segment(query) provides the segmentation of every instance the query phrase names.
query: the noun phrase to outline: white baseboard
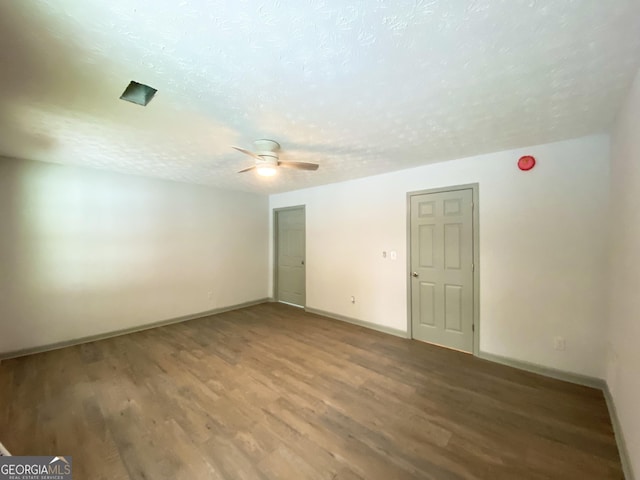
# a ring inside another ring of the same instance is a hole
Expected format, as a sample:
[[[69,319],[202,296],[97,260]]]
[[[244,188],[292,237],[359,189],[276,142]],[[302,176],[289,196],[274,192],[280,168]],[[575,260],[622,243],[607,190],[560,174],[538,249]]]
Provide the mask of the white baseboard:
[[[356,325],[371,329],[392,335],[403,338],[407,338],[407,331],[400,330],[366,321],[356,319],[338,314],[333,313],[310,307],[305,307],[305,311],[311,313]]]
[[[629,452],[626,443],[613,398],[606,381],[603,390],[603,391],[609,412],[619,453],[624,475],[626,480],[636,480],[632,470]]]
[[[606,384],[603,379],[565,371],[533,363],[510,358],[481,351],[477,356],[479,358],[512,367],[549,377],[565,381],[576,384],[598,389],[603,390]]]
[[[268,302],[269,298],[262,298],[257,300],[245,302],[238,304],[214,309],[207,311],[155,322],[96,335],[83,337],[41,346],[0,353],[0,362],[4,359],[9,359],[63,348],[128,334],[191,320],[205,317],[260,304]]]

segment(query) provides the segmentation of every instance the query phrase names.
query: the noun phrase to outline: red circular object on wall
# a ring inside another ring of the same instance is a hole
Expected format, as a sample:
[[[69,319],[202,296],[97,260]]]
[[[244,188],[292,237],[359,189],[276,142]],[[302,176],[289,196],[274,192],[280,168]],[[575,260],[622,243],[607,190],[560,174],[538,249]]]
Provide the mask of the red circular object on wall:
[[[518,166],[520,170],[525,171],[531,170],[534,166],[535,166],[536,162],[535,158],[532,156],[522,156],[518,161]]]

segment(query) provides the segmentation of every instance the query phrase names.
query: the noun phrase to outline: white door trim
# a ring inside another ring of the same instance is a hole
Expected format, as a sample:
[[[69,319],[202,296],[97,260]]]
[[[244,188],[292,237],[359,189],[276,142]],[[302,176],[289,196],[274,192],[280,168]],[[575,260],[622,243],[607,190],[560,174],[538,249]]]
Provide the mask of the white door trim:
[[[480,352],[480,334],[481,330],[480,323],[480,278],[479,274],[480,270],[479,239],[479,183],[459,185],[415,191],[407,193],[407,223],[406,227],[407,247],[407,265],[406,275],[407,297],[407,338],[413,338],[412,317],[411,268],[411,200],[413,196],[435,193],[449,192],[472,189],[473,207],[472,215],[473,241],[473,323],[474,327],[473,334],[473,355],[478,356]]]

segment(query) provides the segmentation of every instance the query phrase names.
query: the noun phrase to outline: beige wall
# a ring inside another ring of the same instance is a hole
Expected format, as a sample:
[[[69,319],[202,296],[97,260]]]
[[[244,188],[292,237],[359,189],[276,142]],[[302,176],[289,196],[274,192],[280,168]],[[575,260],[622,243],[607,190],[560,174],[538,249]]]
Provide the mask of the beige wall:
[[[635,475],[640,475],[640,188],[640,76],[639,72],[626,103],[619,113],[612,136],[611,163],[611,203],[609,228],[610,234],[609,311],[610,329],[607,369],[607,381],[615,403]]]
[[[270,196],[270,208],[306,204],[307,236],[307,306],[398,330],[407,330],[406,192],[479,182],[480,224],[480,345],[481,351],[575,373],[604,378],[605,326],[605,295],[602,280],[606,267],[606,218],[609,166],[609,140],[606,134],[435,164],[362,179]],[[523,154],[535,154],[539,163],[531,172],[517,170],[516,160]],[[566,351],[556,351],[553,347],[554,336],[566,337]],[[396,250],[397,260],[382,257],[382,252]],[[354,305],[349,300],[353,294],[357,300]]]
[[[0,353],[40,346],[141,325],[264,298],[267,294],[267,197],[179,183],[36,162],[0,158],[0,267]]]

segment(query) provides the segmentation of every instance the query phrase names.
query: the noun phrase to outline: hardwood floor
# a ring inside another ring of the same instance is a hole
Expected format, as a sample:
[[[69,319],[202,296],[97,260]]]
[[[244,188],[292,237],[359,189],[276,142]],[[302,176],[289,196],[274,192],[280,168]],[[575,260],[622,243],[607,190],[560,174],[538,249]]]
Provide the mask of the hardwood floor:
[[[602,392],[532,374],[414,341],[401,339],[311,314],[282,304],[264,304],[207,318],[3,362],[0,368],[0,439],[13,454],[73,455],[74,478],[95,480],[156,479],[385,479],[510,479],[623,479],[621,466]]]

